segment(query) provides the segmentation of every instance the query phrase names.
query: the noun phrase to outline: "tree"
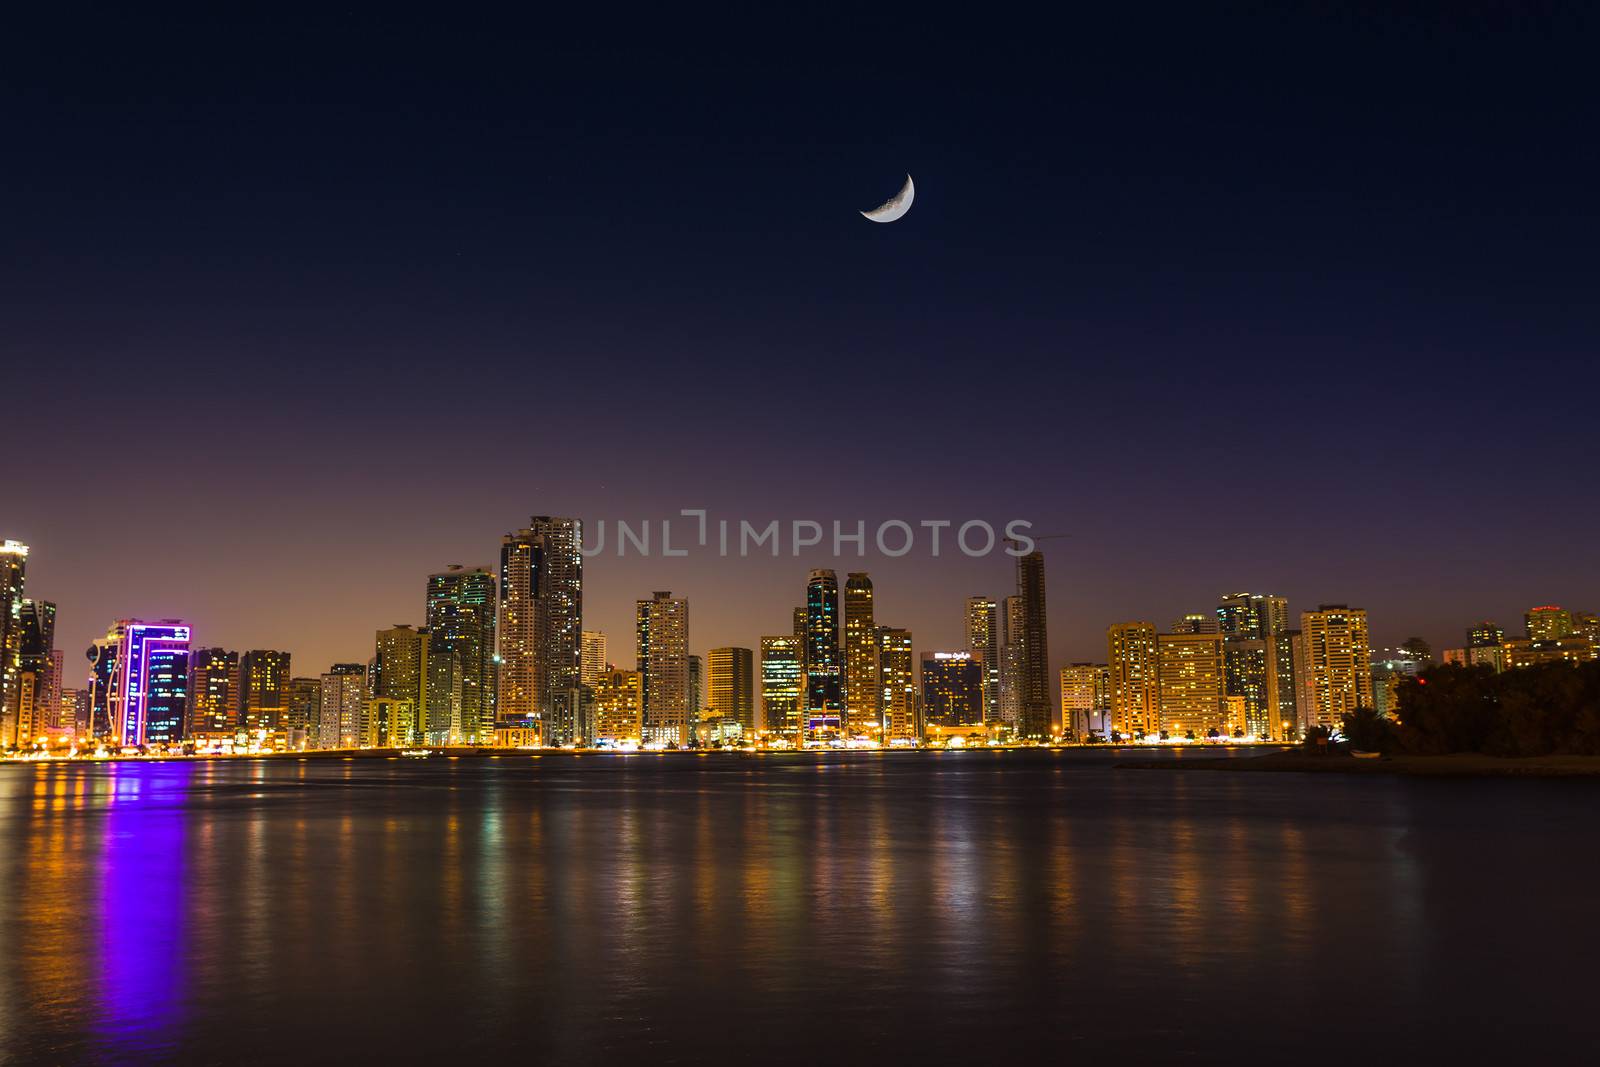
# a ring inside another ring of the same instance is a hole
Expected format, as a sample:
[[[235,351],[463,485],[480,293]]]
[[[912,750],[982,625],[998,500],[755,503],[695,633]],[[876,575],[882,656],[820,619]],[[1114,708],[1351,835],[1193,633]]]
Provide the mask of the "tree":
[[[1341,733],[1354,749],[1371,752],[1392,753],[1400,747],[1393,721],[1367,707],[1359,707],[1341,717]]]

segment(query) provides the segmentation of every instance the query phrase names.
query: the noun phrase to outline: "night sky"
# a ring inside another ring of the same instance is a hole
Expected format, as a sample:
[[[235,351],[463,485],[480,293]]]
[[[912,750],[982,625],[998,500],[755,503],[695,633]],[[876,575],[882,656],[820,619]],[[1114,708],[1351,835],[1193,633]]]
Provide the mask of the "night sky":
[[[10,23],[0,60],[0,391],[5,491],[0,534],[31,543],[29,594],[57,601],[70,672],[113,618],[183,616],[208,645],[290,648],[300,675],[371,654],[374,628],[422,619],[424,575],[449,563],[494,563],[500,535],[536,513],[639,521],[698,506],[730,519],[1030,519],[1046,541],[1053,657],[1103,660],[1107,623],[1208,609],[1234,588],[1366,606],[1383,645],[1416,633],[1446,647],[1482,616],[1515,630],[1529,604],[1600,608],[1595,354],[1600,348],[1600,97],[1591,14],[1447,5],[1427,16],[1358,8],[1143,9],[1045,20],[981,4],[942,24],[903,5],[830,12],[804,4],[702,19],[674,9],[643,20],[607,6],[592,21],[458,11],[162,16],[77,5],[55,24]],[[663,588],[690,597],[693,651],[786,631],[812,565],[873,573],[880,621],[913,628],[919,648],[959,647],[962,597],[1010,592],[1009,559],[598,559],[587,564],[586,625],[610,633],[614,660],[632,664],[632,600]],[[915,208],[891,226],[861,219],[909,173],[918,181]]]

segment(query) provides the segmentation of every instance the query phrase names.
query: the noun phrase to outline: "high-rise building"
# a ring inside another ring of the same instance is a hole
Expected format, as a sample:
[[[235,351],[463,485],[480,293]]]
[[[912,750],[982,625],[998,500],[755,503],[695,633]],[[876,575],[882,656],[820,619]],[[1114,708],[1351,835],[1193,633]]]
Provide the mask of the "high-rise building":
[[[0,749],[17,746],[21,697],[22,607],[25,589],[25,571],[29,548],[23,543],[9,539],[0,543]]]
[[[321,697],[322,687],[320,677],[296,677],[291,679],[289,689],[289,706],[285,722],[291,748],[317,748],[321,724]]]
[[[921,739],[923,732],[916,682],[912,632],[908,629],[878,627],[885,743],[914,743]]]
[[[1001,633],[998,604],[994,599],[982,596],[971,596],[965,602],[965,629],[969,651],[980,664],[983,672],[985,718],[987,722],[1000,722]]]
[[[756,729],[754,699],[754,657],[751,649],[740,647],[723,647],[710,650],[706,660],[708,684],[708,717],[714,721],[722,723],[738,723],[744,737],[753,737]]]
[[[939,736],[981,734],[984,728],[983,663],[967,651],[923,652],[921,658],[922,704],[925,727],[930,735]]]
[[[791,635],[764,636],[760,640],[760,680],[762,700],[762,730],[771,739],[783,738],[791,742],[800,741],[803,727],[803,700],[804,670],[803,636]]]
[[[407,702],[407,708],[394,707],[399,716],[388,725],[392,744],[405,745],[449,741],[453,727],[462,721],[463,674],[457,650],[442,640],[436,641],[430,628],[416,629],[403,623],[377,633],[371,698]],[[460,612],[441,605],[441,614],[447,622],[460,621]]]
[[[804,641],[807,628],[807,609],[804,605],[793,608],[793,636]]]
[[[321,675],[320,721],[318,735],[318,747],[327,749],[359,747],[363,742],[363,730],[365,722],[365,706],[368,698],[367,665],[356,663],[333,664],[329,671]]]
[[[849,572],[843,594],[844,707],[842,729],[849,736],[876,736],[881,726],[881,682],[877,631],[874,619],[874,587],[869,575],[864,572]]]
[[[1302,731],[1315,725],[1334,730],[1339,727],[1343,715],[1373,704],[1367,612],[1344,605],[1327,604],[1301,614],[1300,659],[1297,677],[1301,691],[1300,724]]]
[[[1217,617],[1204,613],[1189,613],[1175,619],[1171,625],[1170,632],[1176,634],[1217,633],[1219,624]]]
[[[1000,659],[1000,680],[999,717],[1001,722],[1015,730],[1020,718],[1021,698],[1024,613],[1023,597],[1011,594],[1002,601],[1002,633]]]
[[[188,659],[190,628],[177,620],[152,622],[121,620],[114,624],[106,639],[91,649],[92,679],[102,690],[100,697],[108,723],[104,736],[113,747],[124,748],[173,743],[182,739],[188,702]]]
[[[1557,605],[1546,605],[1530,608],[1525,615],[1526,638],[1530,641],[1553,641],[1572,636],[1575,628],[1571,612]]]
[[[193,649],[190,659],[188,726],[190,736],[203,739],[218,739],[232,736],[241,723],[240,688],[240,658],[237,652],[215,647]]]
[[[20,636],[18,665],[17,708],[15,719],[15,744],[23,745],[47,734],[54,707],[59,701],[59,673],[54,667],[54,642],[56,607],[52,602],[23,598],[18,631]]]
[[[1063,732],[1079,737],[1097,734],[1103,737],[1110,731],[1110,679],[1107,664],[1075,663],[1060,668],[1062,722]]]
[[[646,742],[687,746],[692,739],[694,725],[690,711],[688,608],[686,599],[672,597],[670,591],[656,591],[652,599],[636,601],[636,667],[643,677],[644,738]]]
[[[573,693],[581,688],[582,587],[581,523],[576,519],[534,515],[528,527],[502,538],[499,628],[500,664],[499,714],[504,717],[531,721],[548,732],[546,717],[558,703],[567,719],[563,732],[572,726]]]
[[[1113,730],[1124,737],[1156,736],[1160,732],[1159,669],[1157,635],[1155,627],[1148,622],[1129,622],[1112,625],[1108,630],[1108,664]]]
[[[807,586],[805,646],[805,727],[809,734],[835,735],[841,730],[843,706],[843,666],[840,645],[840,624],[837,579],[834,570],[818,569],[811,572]]]
[[[1585,637],[1574,634],[1566,637],[1546,640],[1514,639],[1506,641],[1503,647],[1505,670],[1513,670],[1545,664],[1561,662],[1575,664],[1585,663],[1600,657],[1600,651],[1593,642]]]
[[[88,736],[90,717],[90,694],[86,689],[63,688],[61,694],[59,727],[62,732],[70,734],[75,738],[82,738]]]
[[[639,743],[642,739],[643,705],[643,674],[638,671],[608,669],[601,672],[593,684],[593,732],[596,743],[607,744]]]
[[[241,725],[252,731],[260,730],[275,731],[281,727],[288,709],[289,683],[291,676],[290,652],[275,650],[248,650],[240,656],[240,697]]]
[[[496,583],[493,573],[486,567],[465,568],[456,565],[428,577],[426,604],[427,629],[431,634],[432,686],[435,693],[452,693],[456,678],[452,671],[459,676],[460,701],[446,699],[430,702],[427,730],[431,743],[486,744],[492,743],[498,684],[498,666],[495,659]]]
[[[1017,594],[1021,599],[1021,633],[1019,669],[1017,735],[1024,739],[1048,740],[1052,734],[1052,714],[1046,621],[1045,569],[1042,553],[1035,551],[1017,558]]]
[[[1172,736],[1204,737],[1224,730],[1228,721],[1222,637],[1219,633],[1191,632],[1159,635],[1157,642],[1160,720],[1162,730]]]
[[[699,722],[703,715],[705,707],[704,695],[705,691],[704,666],[701,656],[691,653],[688,657],[689,696],[689,715],[691,723]]]
[[[602,673],[609,669],[608,658],[607,636],[604,632],[584,630],[581,636],[581,662],[580,669],[581,683],[586,686],[595,686]]]
[[[1287,599],[1269,594],[1233,593],[1222,596],[1216,612],[1217,631],[1223,635],[1226,695],[1241,698],[1245,733],[1259,739],[1284,739],[1294,730],[1296,701]]]

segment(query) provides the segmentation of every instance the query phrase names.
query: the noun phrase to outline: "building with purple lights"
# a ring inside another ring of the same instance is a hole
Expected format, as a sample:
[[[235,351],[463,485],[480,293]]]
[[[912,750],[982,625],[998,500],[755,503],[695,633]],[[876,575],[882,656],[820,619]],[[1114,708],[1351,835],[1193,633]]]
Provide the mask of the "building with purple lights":
[[[179,620],[170,619],[153,622],[125,619],[115,624],[103,645],[97,643],[103,659],[109,652],[106,704],[111,726],[109,741],[119,748],[180,741],[183,734],[188,690],[188,664],[190,628]]]

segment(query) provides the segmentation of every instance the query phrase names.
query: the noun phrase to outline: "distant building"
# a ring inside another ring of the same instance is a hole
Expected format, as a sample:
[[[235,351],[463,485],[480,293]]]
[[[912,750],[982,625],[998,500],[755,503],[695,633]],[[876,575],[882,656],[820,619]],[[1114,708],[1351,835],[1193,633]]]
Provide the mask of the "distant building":
[[[1222,637],[1214,631],[1158,635],[1157,641],[1159,706],[1161,729],[1171,737],[1192,736],[1199,738],[1224,731],[1228,720]]]
[[[868,573],[852,572],[847,575],[844,593],[844,732],[852,736],[876,736],[881,728],[881,702],[882,696],[873,585]]]
[[[1219,622],[1216,615],[1204,613],[1189,613],[1175,619],[1171,625],[1170,632],[1174,634],[1196,634],[1219,633]]]
[[[879,643],[885,742],[917,742],[922,738],[923,730],[916,684],[912,634],[909,629],[877,627]]]
[[[1372,691],[1367,613],[1363,610],[1335,604],[1328,604],[1302,614],[1297,675],[1301,690],[1300,723],[1302,731],[1314,726],[1337,730],[1344,714],[1372,705]]]
[[[762,704],[762,731],[772,738],[781,737],[793,742],[797,741],[803,728],[803,693],[804,678],[803,637],[796,635],[763,636],[760,640],[760,680]]]
[[[583,685],[592,686],[596,685],[600,677],[609,668],[607,635],[603,632],[584,630],[581,636],[580,678]]]
[[[1016,564],[1017,594],[1021,599],[1021,622],[1017,720],[1014,726],[1018,736],[1025,739],[1048,740],[1052,735],[1052,705],[1048,664],[1048,651],[1045,570],[1042,553],[1035,551],[1019,557]]]
[[[285,722],[285,729],[290,748],[295,749],[315,748],[320,737],[322,684],[320,677],[295,677],[290,680],[289,707]]]
[[[194,649],[191,655],[188,720],[189,735],[199,739],[231,738],[241,723],[240,655],[236,652],[216,647]]]
[[[839,599],[836,574],[833,570],[820,569],[811,571],[807,586],[804,671],[805,728],[809,734],[836,735],[842,728],[844,668],[840,645]]]
[[[1533,642],[1555,641],[1572,636],[1575,629],[1572,613],[1556,605],[1547,605],[1531,608],[1525,615],[1526,639]]]
[[[276,731],[282,724],[288,708],[289,682],[292,675],[290,652],[275,650],[248,650],[240,656],[241,724],[250,730]]]
[[[980,735],[984,733],[983,664],[966,651],[926,652],[921,654],[922,705],[926,732],[933,737],[947,737],[953,735]]]
[[[593,688],[593,730],[596,742],[613,744],[641,742],[642,738],[644,695],[643,675],[638,671],[610,669],[602,672],[596,679]]]
[[[1217,630],[1223,637],[1226,694],[1242,698],[1245,734],[1260,739],[1286,739],[1296,731],[1297,716],[1293,650],[1291,646],[1287,600],[1279,595],[1244,593],[1224,594],[1216,610]]]
[[[1000,685],[998,712],[1000,722],[1015,729],[1021,715],[1021,704],[1024,610],[1023,597],[1011,594],[1002,600],[1000,616],[1002,624],[999,663]]]
[[[188,661],[190,628],[177,619],[152,622],[121,620],[114,624],[105,641],[90,650],[96,684],[101,687],[102,713],[108,720],[104,738],[112,747],[125,748],[176,743],[183,736],[188,700]]]
[[[577,519],[534,515],[528,527],[502,537],[498,638],[500,658],[498,712],[505,719],[532,719],[543,731],[548,729],[545,719],[555,701],[564,701],[570,719],[570,694],[581,687],[582,578],[581,525]]]
[[[333,664],[329,671],[320,676],[322,690],[319,707],[320,714],[317,747],[327,749],[360,747],[364,740],[363,731],[366,719],[365,706],[368,697],[366,665],[357,663]]]
[[[428,577],[426,597],[426,625],[431,636],[429,650],[432,699],[429,703],[427,729],[431,742],[476,745],[490,744],[497,708],[499,673],[496,657],[497,582],[488,567],[465,568],[455,565]],[[459,678],[459,699],[454,693]]]
[[[1512,639],[1504,644],[1505,669],[1511,670],[1551,663],[1563,663],[1580,664],[1597,659],[1596,645],[1585,637],[1572,635],[1563,638],[1546,640]]]
[[[702,657],[692,653],[688,658],[689,700],[689,717],[691,722],[698,722],[703,716],[705,705],[705,688],[704,665]]]
[[[47,735],[55,707],[59,704],[60,672],[55,665],[54,641],[56,608],[53,602],[23,598],[21,605],[19,670],[17,688],[16,741],[19,745]]]
[[[644,738],[647,742],[685,746],[691,741],[692,730],[688,643],[688,605],[686,599],[673,597],[669,591],[657,591],[650,600],[636,601],[636,656],[638,669],[643,676]]]
[[[1075,663],[1060,668],[1061,716],[1063,732],[1081,738],[1094,734],[1106,736],[1110,729],[1110,679],[1107,664]]]
[[[752,649],[740,647],[724,647],[710,650],[706,658],[708,703],[706,718],[716,723],[735,722],[740,724],[742,736],[753,736],[756,730],[754,691],[754,657]]]
[[[13,540],[5,540],[0,546],[0,749],[14,747],[19,743],[19,720],[21,699],[22,607],[24,598],[26,565],[29,549],[27,545]]]
[[[365,702],[362,747],[375,748],[404,747],[410,745],[416,724],[416,707],[413,700],[379,696]]]
[[[1130,622],[1112,625],[1108,630],[1108,670],[1114,731],[1126,738],[1155,737],[1161,730],[1158,647],[1156,628],[1148,622]]]
[[[991,597],[973,596],[966,599],[964,624],[968,648],[983,670],[985,721],[997,723],[1001,722],[1000,693],[1002,637],[998,603]]]

